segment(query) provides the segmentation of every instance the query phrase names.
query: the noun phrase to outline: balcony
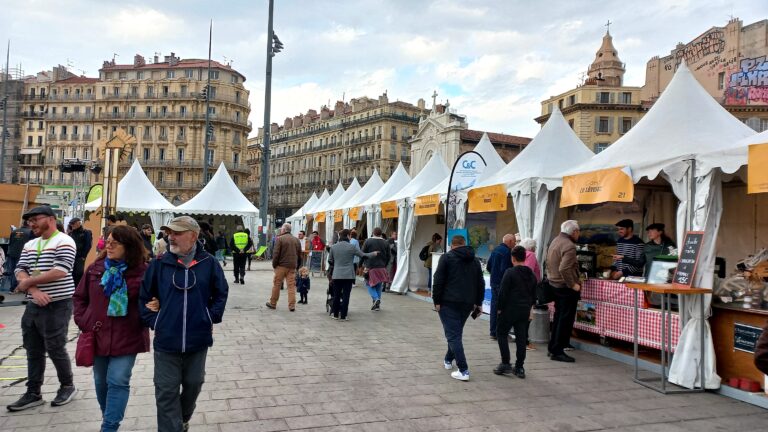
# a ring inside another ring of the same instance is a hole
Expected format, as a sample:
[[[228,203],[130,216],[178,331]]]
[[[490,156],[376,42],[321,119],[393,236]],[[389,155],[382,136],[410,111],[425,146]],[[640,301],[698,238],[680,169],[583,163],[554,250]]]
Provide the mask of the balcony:
[[[76,120],[91,121],[95,118],[93,113],[49,113],[45,116],[47,120],[55,121],[56,120]]]
[[[72,134],[70,137],[71,140],[76,141],[80,139],[80,135],[78,134]]]
[[[27,118],[43,118],[44,116],[44,112],[40,111],[25,111],[22,113],[22,117]]]
[[[90,134],[84,134],[83,136],[83,140],[85,141],[89,141],[92,140],[92,135]]]
[[[47,95],[45,94],[36,95],[34,94],[25,94],[24,96],[24,100],[45,100],[47,99]]]
[[[62,140],[67,140],[67,136],[69,136],[65,133],[61,133],[59,136],[59,139]]]

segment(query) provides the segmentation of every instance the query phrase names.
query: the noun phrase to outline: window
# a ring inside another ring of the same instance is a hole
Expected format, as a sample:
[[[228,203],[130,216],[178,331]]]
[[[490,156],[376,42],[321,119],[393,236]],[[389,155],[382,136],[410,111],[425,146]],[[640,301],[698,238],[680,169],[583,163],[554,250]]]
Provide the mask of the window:
[[[102,87],[102,93],[101,91],[102,96],[106,96],[106,87]]]
[[[610,143],[596,143],[594,147],[595,151],[595,153],[599,153],[603,151],[609,147]]]
[[[215,115],[216,113],[216,107],[212,106],[211,105],[208,109],[208,113],[212,115]]]
[[[160,170],[157,174],[158,183],[162,183],[163,181],[164,173],[161,171]]]
[[[144,148],[143,151],[143,160],[147,161],[148,160],[150,159],[151,153],[151,149],[149,148]]]
[[[725,72],[721,72],[719,73],[718,74],[718,90],[723,90],[724,88],[724,84]]]
[[[570,106],[575,105],[576,101],[576,95],[570,95],[568,98],[568,106]]]
[[[179,184],[183,183],[183,172],[180,171],[176,173],[176,182]]]
[[[547,114],[551,114],[553,110],[553,105],[552,103],[548,103],[547,106]]]
[[[601,92],[597,93],[598,102],[601,103],[610,103],[610,92]]]
[[[48,182],[52,182],[52,170],[48,170],[47,175]]]
[[[162,86],[162,93],[164,97],[168,97],[169,93],[169,86]]]
[[[151,131],[150,126],[144,126],[143,136],[146,140],[147,139],[151,138]]]
[[[213,164],[215,154],[215,150],[213,149],[208,149],[207,158],[206,158],[209,165]]]
[[[182,85],[180,89],[181,91],[181,95],[183,96],[187,96],[188,94],[188,86],[186,85]]]
[[[570,119],[569,121],[568,119],[568,123],[571,129],[573,130],[574,128],[574,119]]]
[[[167,127],[165,126],[160,126],[159,135],[160,139],[167,139]]]
[[[561,111],[564,106],[564,99],[560,99],[558,102],[558,106]]]
[[[180,115],[181,117],[185,117],[187,113],[187,107],[185,106],[180,106]]]
[[[622,92],[621,95],[621,103],[624,104],[631,104],[632,102],[632,93],[628,92]]]
[[[43,143],[43,138],[42,136],[38,136],[37,139],[37,145],[38,147],[42,147]]]
[[[213,86],[210,86],[209,89],[209,98],[214,99],[216,98],[217,90],[217,88]]]
[[[141,80],[144,79],[144,72],[142,71],[137,71],[136,76],[137,80]]]
[[[134,118],[136,114],[136,106],[130,106],[129,109],[129,117]]]
[[[90,159],[89,158],[89,149],[87,148],[86,147],[83,151],[83,158],[86,160]]]
[[[161,106],[161,114],[163,117],[167,116],[168,111],[168,107],[166,106]]]
[[[27,147],[32,147],[33,143],[33,138],[32,136],[28,136],[27,145]]]
[[[192,69],[185,69],[185,77],[191,79],[195,78],[194,77],[194,70]]]
[[[113,117],[117,117],[119,114],[119,107],[115,106],[112,109],[112,111]]]
[[[596,120],[596,126],[595,124],[596,133],[601,134],[608,134],[612,133],[613,118],[609,117],[598,117]]]
[[[179,162],[183,162],[184,160],[184,149],[182,148],[178,149],[177,150],[177,159]]]
[[[135,126],[129,126],[128,131],[129,135],[134,136],[135,136]]]
[[[233,164],[237,165],[239,162],[239,153],[233,153]]]
[[[165,150],[164,148],[160,148],[158,154],[158,159],[162,161],[165,160]]]
[[[133,96],[137,96],[138,94],[138,87],[136,86],[132,86],[130,91],[130,95]]]
[[[219,78],[219,71],[215,70],[211,70],[209,73],[209,78],[213,80],[218,80]]]
[[[170,70],[166,71],[166,78],[175,78],[175,71],[173,70]]]
[[[77,149],[75,148],[73,148],[71,152],[71,157],[73,158],[77,158]]]
[[[633,124],[633,119],[630,117],[624,117],[622,118],[621,129],[621,134],[625,134],[626,133],[632,128]]]
[[[152,97],[154,93],[154,87],[150,86],[148,87],[147,88],[147,93],[146,91],[147,97]]]
[[[185,126],[179,126],[178,129],[178,138],[183,140],[186,136],[186,130]]]
[[[391,139],[397,139],[397,131],[395,126],[392,126],[391,129]]]
[[[146,110],[147,118],[151,117],[152,109],[152,107],[150,106],[146,106]]]
[[[240,91],[236,91],[235,94],[235,99],[238,104],[241,100],[241,95]]]
[[[127,79],[127,72],[119,72],[118,77],[120,80],[124,80]]]

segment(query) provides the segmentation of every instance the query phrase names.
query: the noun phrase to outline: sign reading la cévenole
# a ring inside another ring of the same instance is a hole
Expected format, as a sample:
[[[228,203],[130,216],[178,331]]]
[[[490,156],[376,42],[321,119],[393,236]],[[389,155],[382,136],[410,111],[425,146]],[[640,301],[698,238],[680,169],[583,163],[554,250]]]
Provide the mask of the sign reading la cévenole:
[[[634,198],[634,185],[628,167],[617,167],[563,177],[563,183],[560,206],[561,208],[581,204],[594,204],[606,202],[632,202]]]

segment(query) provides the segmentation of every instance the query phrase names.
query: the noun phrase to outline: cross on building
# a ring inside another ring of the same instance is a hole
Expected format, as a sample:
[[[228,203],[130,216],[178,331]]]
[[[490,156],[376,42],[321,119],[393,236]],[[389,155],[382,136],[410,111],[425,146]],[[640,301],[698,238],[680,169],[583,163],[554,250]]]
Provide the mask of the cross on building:
[[[610,34],[609,29],[610,31],[610,25],[612,24],[610,20],[608,20],[606,24],[606,26],[605,24],[607,30],[606,31],[607,34]]]

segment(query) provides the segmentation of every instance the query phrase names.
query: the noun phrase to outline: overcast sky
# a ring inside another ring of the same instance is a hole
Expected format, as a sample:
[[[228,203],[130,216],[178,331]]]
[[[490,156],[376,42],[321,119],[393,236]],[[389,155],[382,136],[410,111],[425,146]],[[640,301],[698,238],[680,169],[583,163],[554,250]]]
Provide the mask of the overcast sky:
[[[468,116],[470,128],[532,137],[539,129],[533,118],[539,115],[541,100],[574,87],[593,59],[610,18],[614,43],[627,68],[625,85],[643,85],[645,64],[652,55],[666,56],[678,42],[687,42],[714,26],[723,26],[733,15],[747,24],[768,18],[768,1],[682,0],[611,1],[429,0],[275,0],[275,30],[286,47],[274,60],[272,121],[282,124],[283,119],[340,99],[364,96],[375,97],[387,90],[390,99],[415,103],[420,97],[431,103],[431,93],[437,89],[439,102],[449,98],[452,108]],[[208,20],[213,19],[213,60],[233,60],[232,66],[247,77],[254,127],[262,125],[267,17],[267,0],[166,0],[162,1],[28,0],[15,2],[3,1],[0,7],[0,39],[11,39],[11,65],[21,65],[27,74],[68,63],[74,73],[96,77],[103,61],[117,55],[117,63],[131,63],[136,52],[150,59],[156,51],[165,56],[172,51],[182,58],[206,58],[207,52]]]

